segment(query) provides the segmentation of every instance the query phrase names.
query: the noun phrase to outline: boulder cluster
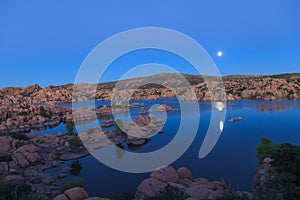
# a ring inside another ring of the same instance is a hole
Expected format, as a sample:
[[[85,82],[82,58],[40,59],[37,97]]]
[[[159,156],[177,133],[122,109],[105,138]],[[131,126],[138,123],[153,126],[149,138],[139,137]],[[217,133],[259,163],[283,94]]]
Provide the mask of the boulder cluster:
[[[71,108],[64,106],[57,106],[52,103],[45,104],[41,105],[37,105],[32,103],[32,99],[18,95],[11,94],[7,94],[1,99],[0,97],[0,132],[28,132],[32,129],[43,129],[47,127],[52,127],[57,125],[62,122],[66,122],[66,116],[70,115],[71,111]]]
[[[122,112],[128,108],[132,108],[136,106],[135,104],[129,105],[116,104],[113,110],[110,106],[102,106],[93,111],[86,108],[82,108],[72,114],[72,108],[64,106],[57,106],[57,103],[69,103],[73,101],[84,101],[93,99],[102,100],[113,100],[113,93],[117,93],[117,99],[121,100],[130,98],[135,100],[146,99],[173,98],[177,96],[183,100],[194,101],[209,101],[213,100],[218,101],[246,99],[266,100],[291,99],[300,99],[300,75],[294,73],[294,75],[262,76],[229,76],[223,78],[225,89],[223,92],[220,83],[213,80],[210,82],[199,81],[200,78],[196,77],[196,81],[189,80],[191,82],[191,89],[184,88],[181,81],[176,79],[171,79],[167,77],[158,80],[163,84],[170,84],[174,86],[173,90],[160,86],[151,84],[146,87],[138,87],[138,89],[133,89],[136,85],[140,83],[139,79],[135,79],[123,81],[124,87],[119,90],[114,89],[114,84],[99,84],[98,86],[87,84],[83,84],[77,85],[69,84],[61,86],[49,86],[45,88],[35,85],[24,88],[4,88],[0,90],[0,132],[27,132],[33,129],[43,129],[50,126],[51,127],[73,119],[73,115],[78,119],[86,120],[90,118],[95,119],[95,110],[97,117],[107,114]],[[173,110],[166,105],[160,105],[156,111]]]
[[[85,190],[85,189],[78,187],[77,187],[65,191],[63,194],[59,195],[53,199],[56,200],[110,200],[106,198],[94,197],[89,197],[89,195]]]
[[[160,169],[151,173],[150,178],[145,180],[138,186],[135,199],[138,200],[146,198],[153,197],[160,195],[165,189],[168,185],[179,190],[183,191],[183,195],[185,199],[193,200],[216,199],[223,196],[224,192],[227,190],[227,186],[222,182],[218,181],[214,181],[210,182],[204,178],[193,178],[192,173],[186,168],[180,168],[176,171],[175,169],[170,166],[168,166]]]
[[[33,192],[40,195],[47,200],[52,198],[61,192],[62,186],[59,179],[65,177],[70,169],[64,169],[55,176],[47,174],[44,170],[57,167],[63,164],[67,160],[72,160],[89,155],[82,146],[77,148],[79,153],[71,153],[69,141],[73,136],[67,134],[59,135],[48,135],[46,134],[41,136],[33,134],[27,134],[25,138],[18,139],[10,136],[0,136],[0,180],[3,180],[2,184],[4,183],[11,186],[25,184],[30,186],[32,191]]]
[[[123,126],[118,130],[109,130],[101,129],[117,124],[113,121],[109,120],[104,121],[101,125],[102,128],[92,128],[85,131],[80,132],[79,135],[80,138],[91,153],[92,152],[113,144],[119,146],[125,143],[128,145],[129,149],[138,149],[149,141],[151,135],[158,133],[165,123],[162,119],[156,118],[152,116],[143,116],[139,115],[133,122],[128,122],[117,125],[118,126]]]
[[[151,173],[150,178],[144,180],[138,187],[133,200],[140,200],[157,197],[165,191],[167,187],[171,187],[176,190],[182,191],[184,199],[189,200],[198,200],[217,199],[222,197],[224,193],[228,188],[223,182],[217,181],[209,181],[203,178],[193,178],[192,173],[186,168],[180,168],[176,171],[173,167],[168,166],[159,169]],[[94,197],[90,198],[87,192],[82,188],[77,187],[66,191],[62,194],[57,196],[54,200],[110,200],[106,198]]]

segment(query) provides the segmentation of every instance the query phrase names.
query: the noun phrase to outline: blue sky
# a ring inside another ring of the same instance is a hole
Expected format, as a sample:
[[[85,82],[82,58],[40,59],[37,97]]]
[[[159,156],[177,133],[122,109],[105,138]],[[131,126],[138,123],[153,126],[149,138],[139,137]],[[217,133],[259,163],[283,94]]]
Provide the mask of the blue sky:
[[[272,74],[294,72],[300,72],[300,1],[296,0],[212,0],[206,1],[196,0],[186,1],[162,0],[143,1],[137,0],[123,1],[119,0],[101,1],[97,0],[83,1],[68,0],[60,1],[50,0],[42,1],[38,0],[16,1],[2,0],[0,4],[0,88],[8,86],[25,86],[36,83],[44,87],[50,84],[57,85],[74,82],[76,74],[82,62],[92,49],[102,41],[119,32],[134,28],[150,26],[169,28],[179,31],[193,38],[203,46],[214,60],[223,75],[234,74]],[[173,56],[155,51],[145,51],[130,55],[119,60],[109,69],[103,78],[104,81],[115,80],[135,65],[150,62],[156,62],[171,65],[177,70],[183,73],[194,73],[193,69],[185,62]],[[216,57],[219,50],[223,51],[224,57]]]

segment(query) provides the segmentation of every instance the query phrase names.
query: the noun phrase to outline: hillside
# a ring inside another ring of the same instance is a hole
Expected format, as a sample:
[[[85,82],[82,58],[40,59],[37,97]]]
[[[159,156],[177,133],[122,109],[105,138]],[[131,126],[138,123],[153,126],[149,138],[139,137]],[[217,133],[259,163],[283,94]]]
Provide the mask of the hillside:
[[[265,75],[236,75],[224,76],[223,79],[227,95],[227,100],[250,99],[270,100],[283,99],[299,99],[300,93],[300,73],[295,73],[293,74]],[[25,88],[4,88],[0,90],[0,99],[6,101],[11,97],[19,99],[21,98],[31,103],[47,103],[52,102],[56,103],[71,102],[74,94],[74,101],[84,101],[92,98],[91,84],[82,84],[79,86],[80,90],[73,92],[73,84],[67,84],[62,86],[49,86],[45,88],[42,88],[38,85],[29,86]],[[150,76],[123,80],[118,83],[124,91],[138,88],[133,91],[132,99],[151,99],[175,97],[175,94],[170,90],[161,85],[167,84],[172,87],[184,89],[184,82],[179,79],[177,74],[166,73]],[[204,83],[203,77],[199,75],[182,74],[191,85],[196,94],[199,101],[206,101],[210,100],[210,95],[207,89],[207,83]],[[112,89],[115,87],[117,82],[99,83],[98,85],[96,95],[96,99],[103,100],[110,100],[111,98]],[[148,82],[149,84],[143,85],[142,82]],[[189,94],[185,98],[189,100]],[[208,84],[215,84],[213,81]],[[219,89],[216,84],[215,89]],[[1,105],[6,105],[3,101]],[[213,80],[214,76],[209,78]]]

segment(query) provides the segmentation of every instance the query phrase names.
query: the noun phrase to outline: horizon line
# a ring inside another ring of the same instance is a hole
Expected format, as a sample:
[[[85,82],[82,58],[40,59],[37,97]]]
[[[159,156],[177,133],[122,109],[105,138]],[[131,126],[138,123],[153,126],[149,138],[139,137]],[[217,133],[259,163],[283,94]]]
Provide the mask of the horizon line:
[[[288,73],[262,74],[233,74],[221,76],[223,79],[223,77],[240,76],[247,76],[258,77],[271,76],[290,75],[300,75],[300,72],[286,72]],[[170,73],[166,72],[164,73],[160,73],[151,75],[139,76],[126,79],[114,80],[104,82],[92,83],[78,83],[81,84],[88,84],[92,85],[97,84],[103,84],[112,83],[120,81],[125,81],[132,80],[136,79],[149,77],[166,74],[177,74],[175,73]],[[26,88],[28,87],[37,85],[42,88],[46,88],[52,86],[56,87],[70,85],[74,85],[74,83],[72,83],[68,82],[70,83],[60,84],[56,85],[50,84],[45,87],[41,87],[41,85],[37,83],[32,84],[25,86],[12,86],[0,87],[0,90],[7,88]],[[202,76],[214,76],[212,75],[208,75],[194,74],[180,73],[183,75]]]

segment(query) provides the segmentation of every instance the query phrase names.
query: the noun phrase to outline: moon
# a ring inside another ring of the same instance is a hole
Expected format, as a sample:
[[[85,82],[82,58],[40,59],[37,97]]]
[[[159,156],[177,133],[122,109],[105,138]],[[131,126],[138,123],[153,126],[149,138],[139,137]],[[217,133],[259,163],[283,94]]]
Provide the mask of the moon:
[[[224,52],[220,51],[216,54],[220,57],[224,54],[222,53]]]

